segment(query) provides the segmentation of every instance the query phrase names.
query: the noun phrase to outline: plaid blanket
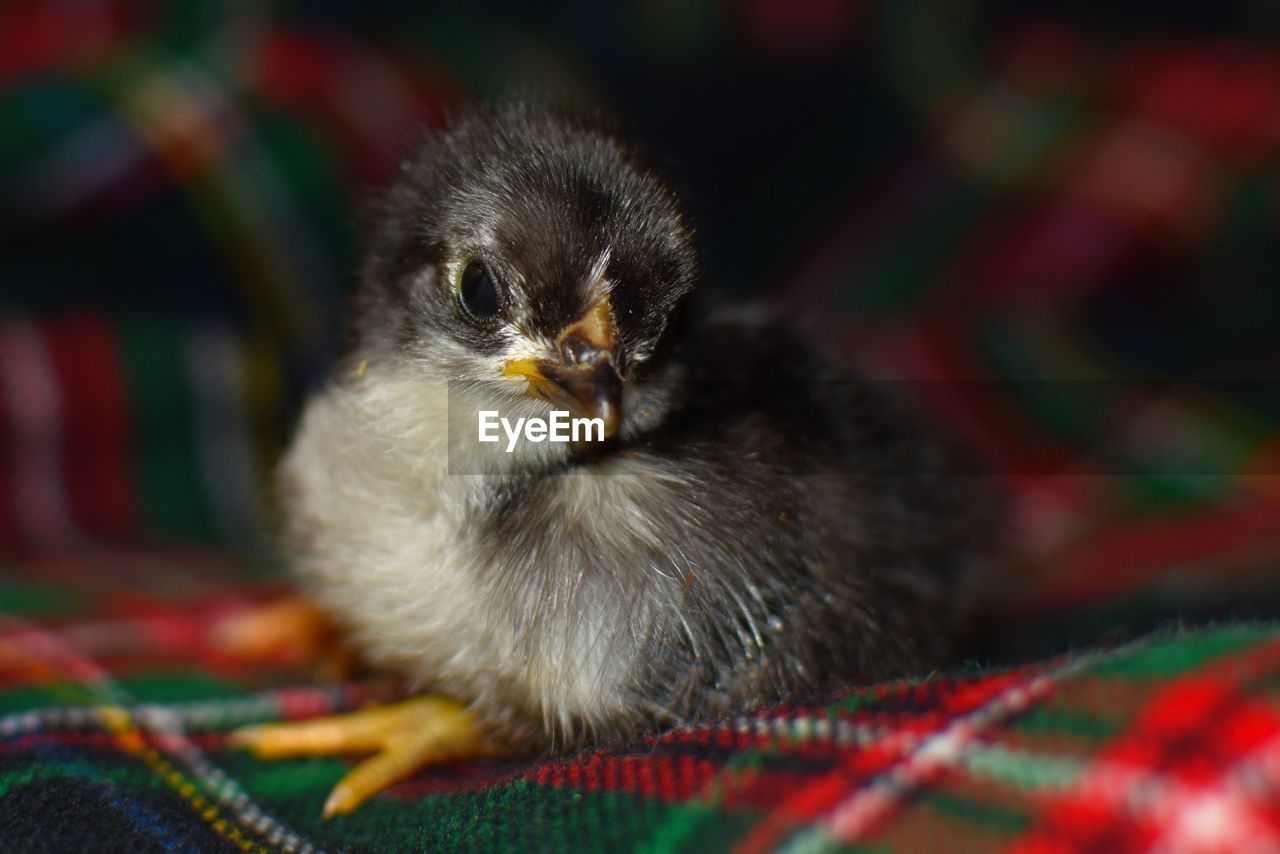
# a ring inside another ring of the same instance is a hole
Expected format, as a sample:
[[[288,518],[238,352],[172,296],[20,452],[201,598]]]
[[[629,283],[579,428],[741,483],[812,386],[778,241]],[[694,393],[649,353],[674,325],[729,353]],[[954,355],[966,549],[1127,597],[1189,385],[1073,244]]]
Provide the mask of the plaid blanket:
[[[1280,847],[1277,617],[1280,613],[1280,295],[1271,282],[1280,266],[1280,61],[1271,18],[1246,1],[1165,8],[1157,25],[1136,12],[1088,4],[786,3],[551,5],[499,0],[470,10],[327,3],[249,5],[11,0],[0,11],[0,850],[579,848],[795,850],[1260,850]],[[322,823],[319,806],[349,759],[261,761],[223,746],[236,725],[322,714],[400,697],[394,678],[326,684],[295,660],[236,660],[211,641],[216,625],[286,591],[272,545],[270,470],[303,398],[331,358],[356,256],[354,200],[387,176],[417,135],[465,99],[529,87],[604,106],[661,155],[688,197],[705,253],[707,287],[820,313],[835,340],[874,375],[898,384],[983,451],[1010,495],[1014,579],[998,621],[956,669],[769,709],[549,762],[485,761],[424,772],[348,816]]]
[[[930,674],[645,737],[619,749],[590,751],[553,761],[481,761],[422,773],[348,816],[321,821],[320,806],[349,763],[335,757],[264,762],[224,747],[227,730],[240,725],[340,711],[399,696],[393,682],[314,684],[295,664],[236,661],[212,640],[214,627],[279,589],[269,583],[240,579],[217,553],[118,552],[11,567],[0,586],[0,739],[0,849],[81,850],[95,843],[117,850],[513,850],[826,850],[859,845],[896,850],[1115,850],[1166,844],[1182,850],[1263,850],[1280,842],[1280,624],[1237,624],[1196,631],[1166,631],[1118,646],[1079,651],[1020,667]]]

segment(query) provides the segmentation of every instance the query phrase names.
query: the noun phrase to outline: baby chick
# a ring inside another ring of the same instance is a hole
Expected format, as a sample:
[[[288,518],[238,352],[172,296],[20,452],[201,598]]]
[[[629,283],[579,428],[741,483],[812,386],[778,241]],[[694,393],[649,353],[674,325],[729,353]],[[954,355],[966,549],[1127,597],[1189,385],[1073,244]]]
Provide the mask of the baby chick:
[[[310,401],[282,468],[292,561],[299,580],[372,663],[406,674],[425,695],[417,701],[317,722],[255,728],[236,738],[264,755],[375,749],[334,791],[325,812],[343,812],[426,764],[485,753],[559,751],[692,719],[727,715],[794,696],[926,670],[944,662],[994,540],[995,513],[984,481],[889,392],[856,378],[785,323],[762,311],[700,311],[686,299],[698,276],[695,254],[675,196],[631,146],[588,123],[523,105],[476,111],[424,144],[379,202],[352,316],[349,353],[324,389]],[[481,412],[537,419],[557,409],[598,420],[596,441],[478,441]]]

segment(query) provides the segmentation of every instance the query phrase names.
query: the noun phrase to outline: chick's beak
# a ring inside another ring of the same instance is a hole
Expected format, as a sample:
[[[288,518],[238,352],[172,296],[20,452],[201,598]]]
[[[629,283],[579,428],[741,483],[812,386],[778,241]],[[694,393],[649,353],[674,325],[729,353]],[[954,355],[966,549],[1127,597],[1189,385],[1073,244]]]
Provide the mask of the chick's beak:
[[[546,400],[557,406],[565,406],[581,417],[598,418],[603,421],[605,439],[616,434],[621,418],[622,381],[618,367],[619,355],[614,335],[611,309],[605,296],[579,319],[565,328],[556,340],[557,357],[549,360],[521,359],[508,361],[503,368],[504,375],[527,380],[526,395]]]

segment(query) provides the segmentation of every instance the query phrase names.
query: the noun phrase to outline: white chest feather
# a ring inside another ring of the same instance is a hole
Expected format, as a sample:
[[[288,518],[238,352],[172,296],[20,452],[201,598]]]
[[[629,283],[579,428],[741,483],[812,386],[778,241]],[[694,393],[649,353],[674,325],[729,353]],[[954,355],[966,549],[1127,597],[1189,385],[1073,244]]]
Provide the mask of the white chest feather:
[[[654,610],[616,595],[607,574],[591,574],[567,555],[563,565],[546,566],[542,582],[533,586],[505,583],[503,568],[481,565],[492,551],[478,547],[479,531],[467,527],[500,475],[450,474],[449,422],[475,425],[474,411],[441,386],[388,368],[375,377],[373,369],[365,378],[332,388],[311,402],[282,469],[298,572],[322,603],[345,621],[366,653],[376,662],[397,668],[436,689],[473,697],[496,691],[523,691],[527,703],[549,719],[597,718],[625,704],[631,660]],[[561,518],[574,519],[588,513],[640,544],[656,539],[636,501],[665,486],[662,477],[630,477],[623,473],[613,477],[563,476],[552,497]],[[479,471],[486,461],[458,460],[456,446],[453,470]],[[674,572],[653,579],[664,590],[679,591]],[[530,619],[538,610],[558,613],[562,619]]]

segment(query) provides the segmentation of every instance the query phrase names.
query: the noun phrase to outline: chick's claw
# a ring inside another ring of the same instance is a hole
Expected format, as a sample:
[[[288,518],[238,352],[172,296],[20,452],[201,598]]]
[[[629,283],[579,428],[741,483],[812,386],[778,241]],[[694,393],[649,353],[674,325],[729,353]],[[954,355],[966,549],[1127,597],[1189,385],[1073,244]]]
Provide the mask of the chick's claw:
[[[246,748],[262,759],[377,751],[373,756],[360,762],[334,787],[323,808],[324,818],[351,812],[369,798],[429,765],[496,753],[466,706],[441,697],[419,697],[392,705],[294,723],[271,724],[244,728],[232,733],[228,742],[233,746]]]

